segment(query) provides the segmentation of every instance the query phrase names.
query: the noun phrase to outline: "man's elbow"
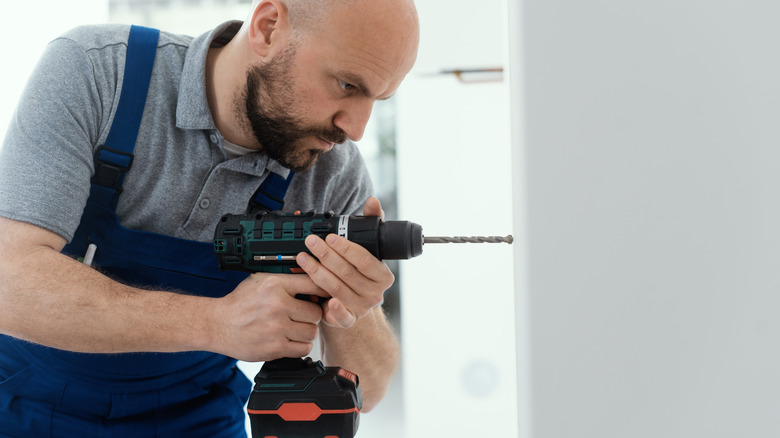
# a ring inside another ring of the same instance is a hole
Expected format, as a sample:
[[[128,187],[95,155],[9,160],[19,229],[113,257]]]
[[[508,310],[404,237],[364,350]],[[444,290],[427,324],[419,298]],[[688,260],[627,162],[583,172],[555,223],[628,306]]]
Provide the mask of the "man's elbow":
[[[361,410],[362,413],[367,413],[373,410],[383,400],[387,393],[393,377],[397,370],[400,359],[400,351],[396,347],[390,355],[391,356],[386,363],[389,366],[381,374],[373,376],[372,381],[361,382],[361,390],[363,398],[363,407]]]
[[[363,403],[361,413],[368,413],[377,407],[382,400],[385,396],[387,392],[387,387],[381,389],[377,388],[367,391],[363,392]]]

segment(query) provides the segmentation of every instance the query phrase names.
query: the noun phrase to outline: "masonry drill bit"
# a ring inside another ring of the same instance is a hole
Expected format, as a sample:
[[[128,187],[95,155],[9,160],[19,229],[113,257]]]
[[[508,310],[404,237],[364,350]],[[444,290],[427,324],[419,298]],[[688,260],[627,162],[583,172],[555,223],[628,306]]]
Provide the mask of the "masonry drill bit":
[[[498,236],[424,236],[422,241],[426,244],[431,243],[501,243],[513,244],[513,235],[508,235],[504,237]]]

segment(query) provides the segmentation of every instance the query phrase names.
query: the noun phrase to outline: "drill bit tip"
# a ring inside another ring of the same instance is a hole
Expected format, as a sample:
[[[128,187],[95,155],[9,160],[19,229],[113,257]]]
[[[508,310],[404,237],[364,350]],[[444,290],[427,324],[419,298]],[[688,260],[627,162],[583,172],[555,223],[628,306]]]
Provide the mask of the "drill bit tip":
[[[514,239],[512,235],[505,236],[432,236],[424,236],[424,244],[433,243],[503,243],[512,244]]]

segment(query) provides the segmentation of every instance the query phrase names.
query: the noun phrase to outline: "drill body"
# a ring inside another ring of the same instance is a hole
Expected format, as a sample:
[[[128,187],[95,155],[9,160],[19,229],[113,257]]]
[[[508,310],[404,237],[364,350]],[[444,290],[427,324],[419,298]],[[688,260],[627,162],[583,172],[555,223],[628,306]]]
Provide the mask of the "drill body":
[[[407,259],[421,254],[423,242],[422,227],[409,221],[383,221],[380,217],[336,215],[328,212],[324,213],[286,214],[279,212],[261,212],[256,214],[223,216],[216,229],[214,241],[215,253],[222,269],[237,270],[249,272],[302,273],[294,259],[299,252],[309,252],[304,243],[307,236],[313,234],[323,238],[331,233],[340,235],[364,247],[380,260]]]

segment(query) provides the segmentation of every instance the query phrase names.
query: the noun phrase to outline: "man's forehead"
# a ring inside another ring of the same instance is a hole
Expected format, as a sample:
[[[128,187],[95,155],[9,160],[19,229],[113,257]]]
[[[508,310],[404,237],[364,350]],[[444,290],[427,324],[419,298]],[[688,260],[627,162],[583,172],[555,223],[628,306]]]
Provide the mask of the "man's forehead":
[[[414,3],[410,0],[358,0],[354,1],[331,1],[335,6],[322,15],[312,32],[325,38],[332,39],[340,37],[344,40],[353,42],[357,46],[375,47],[371,52],[375,52],[384,47],[396,52],[414,49],[415,55],[419,39],[419,23]]]
[[[379,77],[388,82],[399,81],[410,71],[416,58],[419,35],[416,19],[393,20],[391,15],[380,17],[373,13],[369,18],[363,19],[363,14],[346,9],[341,11],[334,11],[332,20],[313,34],[309,42],[319,46],[330,56],[340,73],[350,74],[354,85],[363,85],[370,94],[381,95],[385,90],[372,90],[371,76]],[[388,0],[388,3],[395,3],[399,0]]]

